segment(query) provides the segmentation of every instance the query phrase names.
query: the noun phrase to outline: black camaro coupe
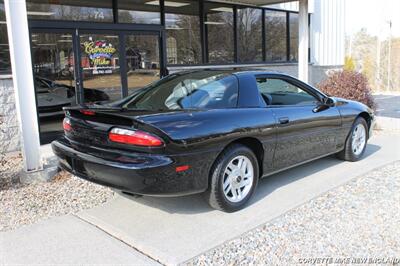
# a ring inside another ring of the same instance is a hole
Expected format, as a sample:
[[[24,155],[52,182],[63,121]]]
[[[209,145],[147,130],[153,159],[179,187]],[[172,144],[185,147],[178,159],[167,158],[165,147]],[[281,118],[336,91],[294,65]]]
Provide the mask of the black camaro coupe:
[[[229,212],[241,209],[253,194],[259,179],[294,166],[333,154],[344,160],[357,161],[362,157],[373,126],[374,118],[372,110],[358,102],[328,96],[316,89],[288,75],[266,71],[203,70],[171,74],[119,101],[104,105],[81,106],[64,108],[66,115],[63,124],[66,136],[52,143],[53,150],[60,160],[61,167],[79,177],[129,193],[154,196],[173,196],[203,193],[209,204],[214,208]]]

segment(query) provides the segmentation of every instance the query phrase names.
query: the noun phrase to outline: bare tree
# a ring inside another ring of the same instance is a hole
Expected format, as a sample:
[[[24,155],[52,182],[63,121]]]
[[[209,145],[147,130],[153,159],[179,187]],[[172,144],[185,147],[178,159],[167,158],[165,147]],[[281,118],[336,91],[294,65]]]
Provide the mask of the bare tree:
[[[239,60],[243,62],[252,62],[259,61],[262,57],[262,36],[261,32],[262,30],[261,13],[259,9],[247,8],[239,9],[238,14],[238,32],[239,38],[238,42],[239,48],[238,50]]]

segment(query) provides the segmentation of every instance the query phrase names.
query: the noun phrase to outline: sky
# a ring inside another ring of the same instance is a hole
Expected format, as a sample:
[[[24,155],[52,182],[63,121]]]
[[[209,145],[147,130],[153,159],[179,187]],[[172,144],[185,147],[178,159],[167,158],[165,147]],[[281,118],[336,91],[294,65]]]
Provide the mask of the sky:
[[[366,28],[369,34],[379,36],[383,39],[389,35],[389,21],[392,21],[391,35],[395,37],[400,37],[400,0],[345,0],[346,6],[346,33],[350,35],[358,31],[362,28]]]

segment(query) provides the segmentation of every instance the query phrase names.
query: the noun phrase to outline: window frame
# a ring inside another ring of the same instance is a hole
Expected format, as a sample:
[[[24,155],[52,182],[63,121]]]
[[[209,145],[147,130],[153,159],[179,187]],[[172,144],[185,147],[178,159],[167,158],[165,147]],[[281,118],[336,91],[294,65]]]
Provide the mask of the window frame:
[[[290,27],[290,13],[298,14],[300,12],[275,8],[254,6],[242,4],[234,4],[223,2],[219,3],[225,6],[229,6],[233,8],[234,30],[233,28],[234,42],[233,46],[234,52],[234,59],[232,63],[223,63],[214,62],[210,63],[208,59],[208,51],[207,34],[205,30],[205,23],[207,14],[204,7],[205,4],[218,4],[218,2],[207,0],[199,0],[200,39],[202,52],[202,59],[200,63],[187,65],[188,64],[170,64],[166,63],[166,67],[184,67],[189,66],[193,67],[200,66],[220,66],[262,64],[294,64],[298,62],[297,60],[290,60],[290,56],[291,52],[290,47],[290,40],[291,36]],[[253,8],[262,10],[261,22],[262,24],[261,36],[262,44],[262,61],[255,61],[241,62],[238,57],[238,8]],[[286,16],[286,60],[275,61],[267,60],[266,57],[266,42],[265,25],[266,11],[283,12]],[[162,24],[165,25],[165,21],[163,19],[163,13],[162,15]],[[311,14],[309,14],[309,22],[311,19]],[[164,2],[164,0],[160,0],[160,4]],[[310,55],[309,60],[310,62]]]

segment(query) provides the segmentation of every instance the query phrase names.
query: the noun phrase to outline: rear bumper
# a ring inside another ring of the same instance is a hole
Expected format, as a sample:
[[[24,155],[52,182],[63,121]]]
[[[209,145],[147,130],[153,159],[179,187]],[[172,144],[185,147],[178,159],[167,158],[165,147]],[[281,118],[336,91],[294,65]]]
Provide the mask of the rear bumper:
[[[160,196],[178,196],[198,193],[206,190],[208,185],[208,171],[204,171],[210,167],[209,162],[199,162],[198,158],[204,158],[204,154],[194,154],[191,156],[184,155],[176,156],[166,156],[137,153],[124,154],[124,153],[93,148],[85,148],[85,152],[80,151],[81,149],[76,145],[70,143],[67,139],[63,138],[52,142],[52,147],[54,152],[59,159],[59,164],[61,168],[79,177],[95,183],[115,188],[124,191],[141,195]],[[175,170],[176,166],[189,164],[190,168],[186,171],[177,173]]]

